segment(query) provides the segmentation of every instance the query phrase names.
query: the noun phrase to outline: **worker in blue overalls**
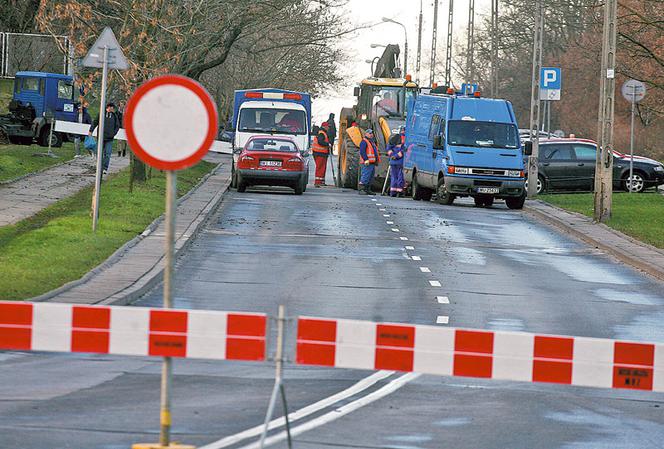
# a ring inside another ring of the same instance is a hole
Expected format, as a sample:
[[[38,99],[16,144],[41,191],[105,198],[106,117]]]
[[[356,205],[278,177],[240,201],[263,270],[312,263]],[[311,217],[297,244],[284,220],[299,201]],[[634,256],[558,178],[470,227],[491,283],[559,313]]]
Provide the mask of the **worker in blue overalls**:
[[[358,193],[366,195],[375,195],[371,190],[371,186],[375,173],[375,167],[380,163],[380,156],[372,129],[367,129],[361,143],[359,148],[360,156],[361,172],[360,181],[358,187]]]
[[[403,194],[405,183],[403,173],[404,141],[405,143],[405,127],[401,126],[399,134],[395,134],[390,137],[387,149],[387,154],[390,159],[390,196],[393,197],[401,196]]]

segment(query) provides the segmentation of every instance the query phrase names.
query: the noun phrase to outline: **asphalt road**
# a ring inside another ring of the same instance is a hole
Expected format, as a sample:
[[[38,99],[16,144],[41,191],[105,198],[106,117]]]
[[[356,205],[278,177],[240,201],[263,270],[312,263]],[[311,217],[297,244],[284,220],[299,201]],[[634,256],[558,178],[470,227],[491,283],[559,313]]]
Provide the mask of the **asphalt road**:
[[[228,193],[214,218],[178,264],[175,307],[183,308],[256,311],[274,314],[279,304],[285,304],[289,316],[305,315],[491,329],[520,330],[545,333],[655,341],[664,341],[664,286],[527,217],[523,212],[507,210],[501,202],[490,209],[476,209],[467,200],[450,207],[404,199],[370,198],[330,187],[310,190],[298,197],[287,190],[255,189],[244,194]],[[293,425],[296,448],[567,448],[661,448],[664,437],[664,394],[523,383],[297,367],[289,363],[284,375],[289,407],[300,415]],[[136,442],[157,441],[160,361],[140,358],[0,353],[0,446],[30,449],[87,448],[120,449]],[[176,361],[174,392],[174,439],[208,449],[255,447],[256,431],[245,432],[262,423],[273,381],[273,366],[247,363]],[[158,288],[140,301],[139,305],[160,306],[162,291]],[[271,447],[286,447],[281,426],[270,434]],[[449,304],[437,299],[438,295],[449,298]]]

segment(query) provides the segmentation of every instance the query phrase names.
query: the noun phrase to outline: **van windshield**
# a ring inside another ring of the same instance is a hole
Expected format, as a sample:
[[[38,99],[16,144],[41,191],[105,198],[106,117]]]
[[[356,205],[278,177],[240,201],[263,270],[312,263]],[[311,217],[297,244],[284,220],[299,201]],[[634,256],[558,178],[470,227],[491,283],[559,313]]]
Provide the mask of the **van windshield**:
[[[306,120],[304,111],[284,109],[262,108],[244,108],[240,112],[238,131],[247,132],[262,132],[299,135],[297,134],[306,134]]]
[[[515,149],[519,147],[519,135],[516,126],[512,124],[475,121],[450,121],[448,129],[448,144],[458,146],[480,147],[503,148],[510,148]]]

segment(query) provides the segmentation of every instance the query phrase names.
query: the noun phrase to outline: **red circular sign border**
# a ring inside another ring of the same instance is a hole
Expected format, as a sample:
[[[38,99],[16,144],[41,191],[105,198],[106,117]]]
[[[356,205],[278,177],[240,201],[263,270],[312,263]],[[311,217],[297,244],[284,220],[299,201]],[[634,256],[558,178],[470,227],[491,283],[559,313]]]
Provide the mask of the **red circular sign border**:
[[[128,100],[125,113],[125,128],[127,140],[131,148],[139,159],[151,166],[163,170],[178,170],[187,168],[196,164],[209,150],[216,137],[218,122],[216,105],[207,91],[197,82],[189,78],[179,75],[164,75],[152,79],[142,84]],[[182,86],[194,92],[204,104],[209,120],[208,132],[201,146],[187,158],[174,161],[164,161],[154,157],[144,150],[136,138],[133,127],[133,118],[135,110],[143,96],[154,88],[169,84]]]

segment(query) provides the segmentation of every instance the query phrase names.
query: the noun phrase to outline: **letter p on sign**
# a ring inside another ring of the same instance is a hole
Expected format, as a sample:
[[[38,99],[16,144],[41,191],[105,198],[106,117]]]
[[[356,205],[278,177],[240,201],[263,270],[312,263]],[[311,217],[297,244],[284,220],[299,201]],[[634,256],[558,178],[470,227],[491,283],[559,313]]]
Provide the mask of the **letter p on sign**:
[[[557,90],[561,89],[561,68],[543,67],[540,73],[540,88],[543,89],[553,90]]]

